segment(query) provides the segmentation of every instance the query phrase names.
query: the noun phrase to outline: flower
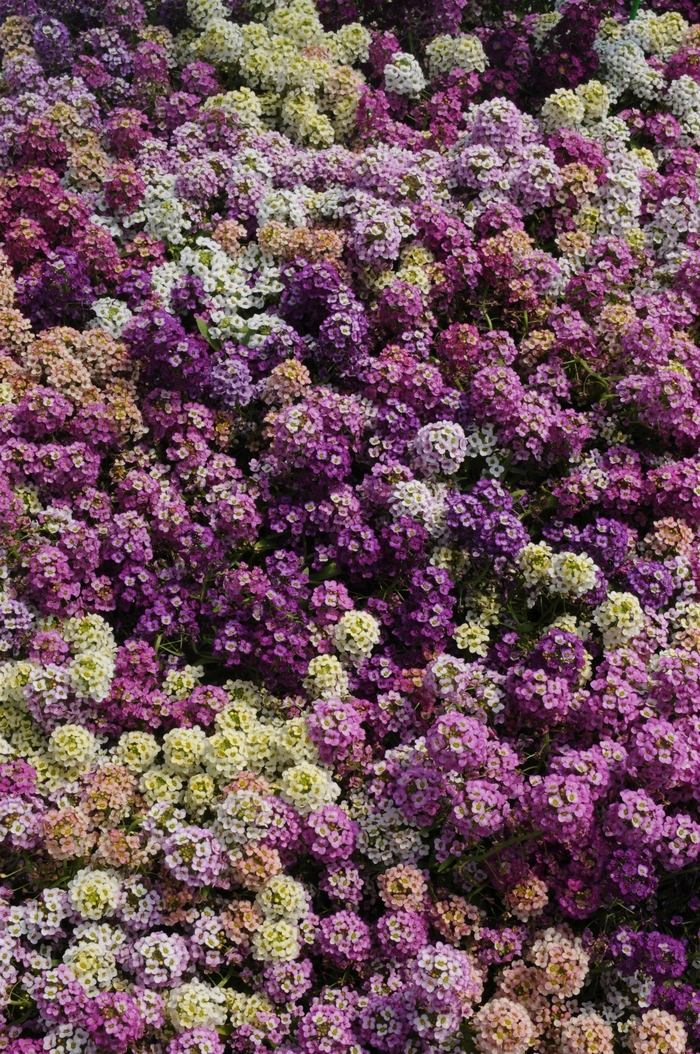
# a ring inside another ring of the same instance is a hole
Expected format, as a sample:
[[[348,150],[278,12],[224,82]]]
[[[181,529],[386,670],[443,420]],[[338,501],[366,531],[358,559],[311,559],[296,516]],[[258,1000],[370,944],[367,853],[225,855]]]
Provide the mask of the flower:
[[[476,1044],[479,1050],[489,1054],[502,1051],[524,1052],[533,1042],[536,1035],[536,1030],[525,1008],[520,1004],[505,998],[496,998],[484,1004],[474,1016],[474,1025],[476,1032]]]
[[[223,992],[200,981],[194,980],[171,989],[168,997],[167,1008],[171,1023],[178,1033],[195,1028],[202,1028],[216,1030],[226,1023],[226,1000]]]
[[[685,1048],[687,1040],[687,1034],[683,1025],[671,1014],[665,1011],[657,1009],[652,1009],[645,1012],[640,1019],[632,1024],[629,1035],[629,1041],[630,1049],[636,1054],[666,1050],[676,1052],[682,1052]]]
[[[72,907],[82,918],[97,920],[114,914],[118,906],[121,887],[121,881],[116,871],[110,870],[91,871],[86,869],[80,869],[68,884],[68,896]]]

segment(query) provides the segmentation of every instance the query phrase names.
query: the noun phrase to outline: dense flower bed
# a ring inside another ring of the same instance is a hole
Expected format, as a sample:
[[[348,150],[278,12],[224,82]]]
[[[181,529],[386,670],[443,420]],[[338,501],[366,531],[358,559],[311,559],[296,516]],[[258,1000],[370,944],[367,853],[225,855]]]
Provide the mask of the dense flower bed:
[[[72,1054],[435,1054],[461,1050],[492,1054],[675,1054],[700,1049],[700,347],[700,13],[690,0],[663,0],[632,12],[615,0],[568,0],[543,13],[447,0],[105,0],[1,0],[0,116],[0,1052]]]

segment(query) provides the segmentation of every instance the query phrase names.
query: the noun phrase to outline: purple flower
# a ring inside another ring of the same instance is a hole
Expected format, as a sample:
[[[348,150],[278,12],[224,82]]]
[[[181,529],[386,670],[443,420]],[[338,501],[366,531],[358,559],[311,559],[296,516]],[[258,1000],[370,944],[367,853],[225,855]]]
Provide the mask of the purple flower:
[[[341,969],[360,964],[369,957],[371,946],[370,931],[368,926],[355,912],[344,910],[328,916],[321,920],[317,941],[321,953]]]
[[[326,805],[321,809],[310,814],[306,820],[306,826],[303,834],[304,840],[312,856],[322,862],[345,860],[351,856],[354,850],[358,832],[357,824],[349,819],[344,809],[334,805]]]
[[[377,922],[377,937],[383,952],[390,959],[406,959],[414,957],[417,953],[428,941],[428,925],[422,916],[412,911],[401,910],[383,915]]]
[[[224,866],[224,853],[221,844],[209,830],[192,825],[180,827],[163,841],[164,860],[166,865],[176,879],[192,887],[206,886],[216,882]]]

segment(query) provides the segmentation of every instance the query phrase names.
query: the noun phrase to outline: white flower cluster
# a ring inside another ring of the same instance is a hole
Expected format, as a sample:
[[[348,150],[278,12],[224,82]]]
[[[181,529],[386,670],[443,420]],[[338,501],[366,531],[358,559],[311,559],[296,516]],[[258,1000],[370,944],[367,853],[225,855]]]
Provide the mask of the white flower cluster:
[[[368,657],[380,639],[380,627],[378,622],[369,612],[353,611],[348,611],[341,618],[334,628],[333,637],[333,642],[342,656],[351,662],[359,662]]]
[[[644,10],[639,12],[637,18],[622,24],[611,18],[601,22],[594,46],[600,57],[604,80],[613,96],[618,99],[625,91],[630,91],[646,102],[656,101],[665,91],[665,81],[662,73],[647,61],[647,54],[665,61],[682,46],[689,25],[677,12],[668,12],[660,16],[651,11]]]
[[[434,38],[426,48],[429,74],[431,79],[458,68],[467,73],[474,71],[483,72],[489,64],[480,40],[473,35],[461,34],[456,37],[445,34]]]
[[[304,227],[309,225],[310,216],[317,211],[319,195],[304,184],[300,184],[292,190],[271,188],[266,192],[257,208],[257,222],[261,227],[272,221],[280,222],[292,227]]]
[[[303,761],[284,770],[280,783],[280,796],[302,815],[307,815],[327,804],[334,802],[340,796],[340,787],[334,782],[326,771],[309,762]]]
[[[123,301],[108,297],[96,299],[92,304],[91,309],[95,316],[95,321],[91,324],[91,328],[101,328],[115,339],[119,339],[133,317],[133,313]]]
[[[559,88],[544,100],[540,114],[545,130],[550,132],[563,128],[578,130],[585,124],[603,120],[607,115],[611,101],[610,90],[598,80],[592,80],[578,86],[575,90]]]
[[[671,111],[678,119],[684,131],[695,138],[700,137],[700,86],[691,76],[683,75],[670,83],[666,96],[666,101]]]
[[[63,956],[63,963],[69,967],[87,994],[92,997],[96,996],[100,990],[109,990],[117,977],[117,967],[114,952],[114,942],[110,940],[108,935],[97,932],[92,935],[95,939],[80,940],[67,948]],[[102,928],[94,927],[98,931]],[[104,927],[109,932],[110,928]]]
[[[202,35],[192,44],[190,49],[193,54],[213,63],[218,67],[227,71],[234,68],[241,55],[244,44],[244,39],[239,26],[229,20],[224,16],[217,15],[209,20],[203,28]]]
[[[689,26],[680,13],[671,11],[658,15],[650,10],[640,10],[636,18],[628,21],[623,28],[623,37],[635,41],[646,53],[657,57],[666,63],[683,45]]]
[[[306,677],[303,683],[305,689],[313,699],[345,698],[349,693],[349,682],[347,674],[337,657],[330,655],[319,655],[310,661]]]
[[[604,602],[594,611],[593,620],[600,630],[603,636],[603,644],[606,649],[615,649],[625,645],[642,631],[645,622],[644,613],[639,601],[633,594],[615,591],[611,591]]]
[[[569,89],[559,88],[544,100],[541,108],[540,115],[545,131],[550,132],[562,128],[577,129],[582,125],[585,115],[585,104],[576,92]]]
[[[123,223],[126,228],[142,225],[144,230],[155,238],[164,240],[170,246],[180,246],[184,244],[192,224],[186,213],[184,203],[177,197],[176,184],[177,176],[157,168],[152,173],[144,171],[146,186],[142,203],[139,209],[124,218]]]
[[[266,918],[277,919],[284,919],[295,922],[308,913],[311,907],[311,901],[309,895],[303,885],[291,877],[284,875],[279,875],[272,878],[256,896],[255,902]]]
[[[200,682],[204,674],[204,668],[200,666],[193,667],[188,664],[183,667],[168,670],[163,682],[163,690],[169,697],[181,700],[186,699]]]
[[[457,647],[461,650],[467,651],[479,656],[486,657],[488,653],[488,647],[490,635],[489,627],[481,619],[471,619],[462,623],[454,630],[453,637]]]
[[[540,543],[529,543],[521,549],[517,559],[517,564],[523,576],[529,594],[528,603],[532,605],[540,591],[572,598],[577,598],[583,596],[595,587],[600,569],[588,555],[567,551],[555,553],[546,542]]]
[[[384,86],[387,91],[410,97],[418,97],[426,86],[426,80],[420,65],[413,55],[403,52],[396,52],[392,57],[391,62],[387,64],[384,70]]]
[[[210,330],[212,336],[221,339],[240,336],[245,330],[255,325],[250,317],[244,319],[241,312],[262,311],[269,299],[281,292],[280,270],[271,257],[264,253],[255,242],[251,242],[233,258],[226,253],[217,242],[210,238],[199,236],[193,245],[187,245],[181,251],[178,263],[167,262],[154,268],[152,274],[153,286],[168,308],[171,291],[183,276],[189,274],[201,280],[210,307],[212,323]],[[271,320],[268,315],[263,318],[269,324]]]
[[[252,942],[254,958],[261,961],[291,961],[297,958],[300,952],[300,937],[298,927],[286,919],[282,918],[266,918],[254,934]]]
[[[204,29],[214,18],[226,18],[228,10],[221,0],[188,0],[187,9],[190,20],[193,26],[199,29]]]
[[[130,731],[122,734],[115,751],[117,761],[134,774],[139,774],[153,765],[161,749],[153,735],[140,731]]]
[[[180,775],[189,776],[199,769],[203,759],[208,742],[207,735],[197,726],[190,728],[178,727],[171,730],[163,737],[163,752],[166,764],[170,770]]]
[[[427,475],[435,475],[442,472],[447,475],[451,475],[458,471],[468,452],[467,441],[464,431],[459,424],[449,421],[440,421],[424,426],[419,430],[414,441],[414,463],[416,468]]]
[[[68,885],[68,895],[71,906],[83,919],[97,920],[114,914],[119,904],[119,896],[121,889],[121,881],[117,872],[110,870],[98,870],[80,869]]]
[[[262,101],[250,88],[242,87],[242,88],[209,97],[204,104],[204,109],[218,109],[229,115],[236,114],[239,125],[256,131],[261,131],[265,128],[262,120],[263,108]]]
[[[469,617],[454,630],[453,637],[458,648],[482,657],[487,657],[491,626],[498,625],[500,616],[501,606],[494,592],[477,592],[469,595],[466,613]]]
[[[546,588],[551,578],[553,551],[547,543],[528,543],[519,552],[516,563],[522,574],[528,591],[535,594]]]
[[[93,734],[81,726],[73,724],[65,724],[53,730],[48,741],[48,752],[54,762],[69,773],[74,774],[88,771],[98,752],[98,743]]]
[[[236,112],[242,124],[250,128],[279,127],[294,139],[311,147],[326,147],[347,135],[352,128],[364,78],[351,67],[367,60],[371,34],[357,22],[345,25],[332,34],[324,31],[312,0],[281,0],[260,20],[239,25],[228,19],[228,10],[217,0],[189,0],[188,9],[192,22],[202,32],[189,44],[189,57],[204,60],[244,81],[243,87],[211,100],[208,104]]]
[[[598,212],[598,220],[597,233],[615,236],[623,236],[629,232],[638,228],[638,222],[641,210],[641,185],[639,175],[639,164],[634,155],[623,147],[608,149],[606,153],[611,163],[604,182],[598,188],[593,200]]]
[[[222,989],[208,985],[198,980],[193,980],[170,990],[168,1001],[168,1011],[172,1024],[177,1031],[181,1032],[196,1028],[203,1028],[215,1030],[224,1026],[226,1022],[226,997]]]
[[[600,570],[591,558],[586,553],[575,553],[566,551],[556,554],[553,558],[549,588],[551,592],[574,598],[583,596],[595,587],[597,578]]]

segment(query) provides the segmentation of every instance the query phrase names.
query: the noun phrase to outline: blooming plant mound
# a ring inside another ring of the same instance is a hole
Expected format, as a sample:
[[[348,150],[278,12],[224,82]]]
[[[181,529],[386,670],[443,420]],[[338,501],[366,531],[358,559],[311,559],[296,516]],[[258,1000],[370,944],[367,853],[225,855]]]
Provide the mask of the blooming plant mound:
[[[700,1049],[700,11],[691,0],[658,0],[629,11],[617,0],[563,0],[547,12],[443,0],[0,0],[0,1053],[78,1054],[677,1054]]]

